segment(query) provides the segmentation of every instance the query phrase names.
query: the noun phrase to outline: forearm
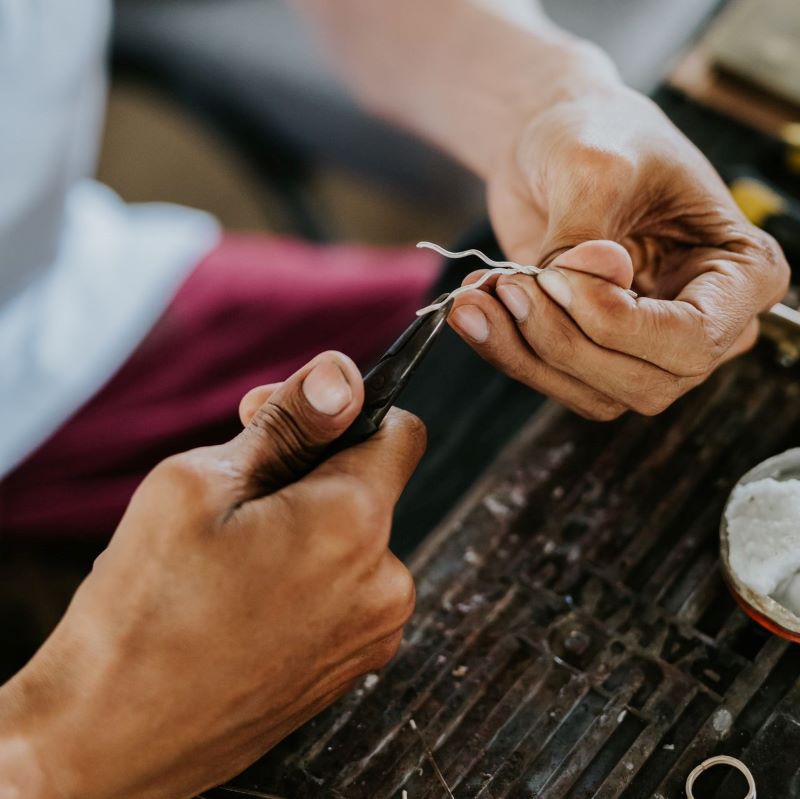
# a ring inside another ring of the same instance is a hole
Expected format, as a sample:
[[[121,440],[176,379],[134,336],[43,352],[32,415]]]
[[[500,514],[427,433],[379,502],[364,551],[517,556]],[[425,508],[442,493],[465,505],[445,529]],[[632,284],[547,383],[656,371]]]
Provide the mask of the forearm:
[[[483,177],[490,173],[500,153],[508,150],[504,136],[518,129],[520,121],[529,120],[559,101],[618,81],[613,65],[599,49],[566,33],[550,22],[534,2],[523,3],[507,0],[293,0],[319,34],[351,88],[367,107],[435,142]]]

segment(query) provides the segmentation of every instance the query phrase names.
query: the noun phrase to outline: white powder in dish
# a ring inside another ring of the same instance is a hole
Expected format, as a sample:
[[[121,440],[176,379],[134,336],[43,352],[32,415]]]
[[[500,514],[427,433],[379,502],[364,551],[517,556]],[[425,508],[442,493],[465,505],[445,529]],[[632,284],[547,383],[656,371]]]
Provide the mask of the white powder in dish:
[[[800,618],[800,573],[791,576],[782,582],[778,587],[773,595],[773,598]]]
[[[729,541],[729,556],[731,569],[743,583],[760,594],[769,595],[794,612],[800,613],[800,563],[800,480],[795,479],[782,481],[768,478],[738,486],[734,491],[726,511]]]

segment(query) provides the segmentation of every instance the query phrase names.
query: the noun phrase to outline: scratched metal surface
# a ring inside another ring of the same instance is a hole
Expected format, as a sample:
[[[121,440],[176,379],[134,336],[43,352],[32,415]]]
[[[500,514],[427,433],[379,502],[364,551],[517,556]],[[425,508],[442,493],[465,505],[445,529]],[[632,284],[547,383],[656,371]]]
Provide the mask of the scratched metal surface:
[[[737,609],[721,581],[717,563],[718,521],[727,494],[737,477],[763,458],[800,443],[800,389],[796,373],[780,370],[756,354],[733,364],[657,419],[630,416],[610,425],[592,424],[547,405],[416,559],[419,604],[400,655],[383,673],[303,729],[228,787],[208,794],[223,799],[246,795],[262,797],[376,799],[440,799],[446,795],[408,721],[413,717],[458,799],[583,799],[679,799],[687,773],[704,758],[722,753],[740,757],[752,768],[763,799],[800,798],[800,649],[764,632]],[[745,790],[721,768],[702,778],[703,799],[738,799]]]

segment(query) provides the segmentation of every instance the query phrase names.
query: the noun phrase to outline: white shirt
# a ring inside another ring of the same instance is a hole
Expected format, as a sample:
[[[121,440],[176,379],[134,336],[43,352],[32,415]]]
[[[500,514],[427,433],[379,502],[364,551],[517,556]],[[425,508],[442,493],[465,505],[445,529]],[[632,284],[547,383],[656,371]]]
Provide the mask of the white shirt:
[[[0,478],[45,440],[109,379],[154,324],[191,268],[215,245],[219,234],[215,220],[203,213],[166,204],[126,205],[112,191],[88,178],[93,172],[102,123],[105,87],[105,51],[111,14],[109,0],[0,0],[0,421]]]

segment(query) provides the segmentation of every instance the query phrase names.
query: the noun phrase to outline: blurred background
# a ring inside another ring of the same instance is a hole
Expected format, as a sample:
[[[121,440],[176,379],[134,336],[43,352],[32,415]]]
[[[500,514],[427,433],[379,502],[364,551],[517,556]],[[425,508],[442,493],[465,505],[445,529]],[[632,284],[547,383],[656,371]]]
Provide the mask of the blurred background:
[[[482,213],[482,191],[477,182],[438,152],[361,112],[328,67],[306,30],[284,0],[117,0],[113,58],[114,72],[100,177],[128,200],[169,200],[213,211],[227,228],[268,229],[322,239],[350,239],[379,244],[428,239],[450,242]],[[720,3],[715,0],[545,0],[548,13],[560,24],[603,45],[614,57],[628,81],[646,92],[658,85],[678,54]]]

